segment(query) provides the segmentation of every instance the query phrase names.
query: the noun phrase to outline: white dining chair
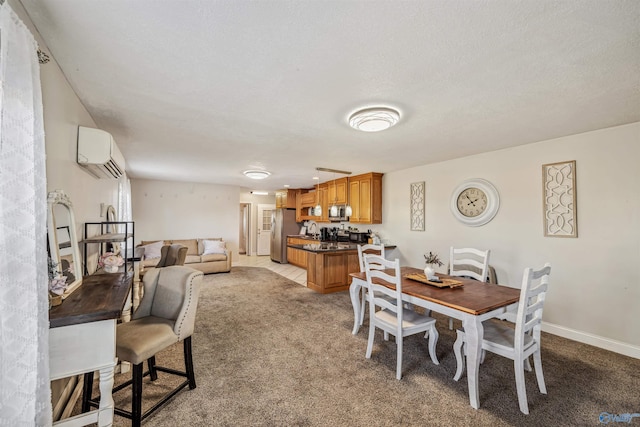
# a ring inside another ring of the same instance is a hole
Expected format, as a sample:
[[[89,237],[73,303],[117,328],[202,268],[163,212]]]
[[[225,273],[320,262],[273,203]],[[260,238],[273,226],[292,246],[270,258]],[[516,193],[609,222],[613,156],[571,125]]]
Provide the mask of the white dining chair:
[[[491,320],[483,323],[484,333],[482,344],[483,352],[488,351],[513,360],[517,392],[520,410],[525,414],[529,414],[527,399],[524,373],[525,363],[532,354],[540,393],[547,394],[544,380],[540,350],[541,326],[543,307],[548,286],[551,265],[547,263],[541,270],[524,269],[522,285],[516,318],[515,329],[507,322]],[[462,375],[464,368],[464,357],[466,344],[464,331],[457,329],[457,338],[454,344],[454,351],[457,363],[457,368],[454,380],[458,381]]]
[[[369,334],[366,355],[367,359],[371,358],[376,327],[380,329],[385,333],[385,338],[390,334],[395,336],[397,351],[396,379],[401,380],[402,373],[403,337],[426,332],[425,338],[429,338],[429,354],[434,364],[439,364],[435,351],[438,338],[435,319],[418,313],[403,306],[402,299],[402,278],[400,272],[399,260],[390,261],[375,255],[364,255],[365,272],[368,286],[369,304]],[[371,268],[375,264],[381,265],[386,269],[394,269],[394,275],[389,274],[384,270]],[[376,283],[379,279],[395,287],[395,289]],[[384,297],[391,297],[394,301],[390,301]]]
[[[461,276],[484,282],[488,281],[490,250],[480,250],[472,248],[458,248],[450,247],[449,276]],[[449,329],[453,331],[453,318],[449,318]]]
[[[357,245],[360,272],[365,272],[364,259],[364,254],[373,254],[378,255],[383,258],[385,258],[385,249],[384,245],[363,244],[365,245]],[[352,334],[356,334],[363,323],[368,299],[367,298],[367,289],[363,287],[361,289],[360,306],[361,308],[359,321],[354,324]],[[374,264],[372,264],[371,268],[380,268],[381,266]]]

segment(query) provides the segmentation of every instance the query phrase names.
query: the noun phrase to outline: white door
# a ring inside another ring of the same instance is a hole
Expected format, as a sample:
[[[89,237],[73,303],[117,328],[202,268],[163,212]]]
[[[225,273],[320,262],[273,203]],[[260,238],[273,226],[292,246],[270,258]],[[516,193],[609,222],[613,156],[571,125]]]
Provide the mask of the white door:
[[[275,205],[271,204],[259,204],[257,212],[258,213],[257,242],[257,255],[270,255],[271,230]]]

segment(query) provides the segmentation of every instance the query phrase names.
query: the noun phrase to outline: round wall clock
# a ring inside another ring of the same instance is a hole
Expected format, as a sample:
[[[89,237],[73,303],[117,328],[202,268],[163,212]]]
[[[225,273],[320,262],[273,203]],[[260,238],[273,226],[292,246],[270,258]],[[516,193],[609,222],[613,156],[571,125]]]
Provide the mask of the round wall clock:
[[[454,191],[451,198],[451,209],[454,217],[464,224],[470,226],[481,226],[491,221],[496,214],[499,208],[499,195],[495,187],[489,182],[483,179],[470,179],[460,184]]]

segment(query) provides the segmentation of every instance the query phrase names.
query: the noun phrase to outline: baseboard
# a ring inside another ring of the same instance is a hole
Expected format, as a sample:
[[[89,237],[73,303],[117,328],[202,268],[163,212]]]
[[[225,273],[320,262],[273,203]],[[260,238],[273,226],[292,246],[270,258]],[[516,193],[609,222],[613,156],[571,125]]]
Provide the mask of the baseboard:
[[[628,356],[635,358],[640,359],[640,347],[627,343],[610,339],[576,330],[553,324],[546,322],[542,322],[542,331],[576,341]]]

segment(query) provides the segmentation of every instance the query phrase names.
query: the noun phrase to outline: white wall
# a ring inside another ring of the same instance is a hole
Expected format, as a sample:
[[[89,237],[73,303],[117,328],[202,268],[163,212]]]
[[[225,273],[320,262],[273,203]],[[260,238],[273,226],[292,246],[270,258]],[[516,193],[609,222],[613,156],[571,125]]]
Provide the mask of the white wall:
[[[424,166],[385,174],[383,178],[383,225],[378,227],[384,239],[399,245],[395,252],[403,264],[424,266],[423,254],[435,250],[446,263],[449,246],[491,249],[490,264],[496,267],[499,283],[519,288],[524,267],[540,267],[547,261],[552,263],[552,275],[544,315],[546,330],[617,350],[626,343],[636,347],[622,350],[640,357],[640,270],[637,265],[640,260],[640,166],[640,123],[635,123]],[[578,238],[543,237],[542,164],[576,159]],[[451,194],[459,183],[470,178],[485,178],[495,185],[500,195],[500,209],[492,221],[483,227],[466,227],[455,220],[449,208]],[[410,231],[409,216],[409,187],[412,182],[426,181],[426,230],[422,232]]]
[[[93,177],[76,163],[77,137],[77,126],[97,127],[95,123],[69,84],[55,60],[19,2],[14,0],[10,0],[10,5],[31,31],[40,46],[50,57],[50,62],[40,66],[43,106],[46,151],[47,191],[58,189],[64,190],[69,196],[73,204],[78,238],[83,238],[83,223],[104,220],[100,216],[100,203],[117,206],[117,194],[118,184],[116,180],[101,180]]]
[[[250,190],[243,190],[240,194],[240,203],[249,203],[251,206],[249,231],[250,237],[250,247],[252,255],[256,255],[257,249],[257,226],[258,204],[271,204],[275,205],[275,195],[257,195],[251,194]]]
[[[133,218],[135,222],[136,244],[142,240],[205,238],[222,237],[227,243],[228,249],[232,251],[235,258],[238,253],[238,240],[240,219],[239,210],[239,187],[224,185],[161,181],[140,179],[131,179]]]
[[[100,203],[117,205],[117,180],[99,180],[91,176],[76,163],[77,125],[96,127],[95,123],[74,92],[39,34],[19,1],[9,0],[9,4],[34,36],[39,45],[50,57],[50,63],[40,65],[40,72],[43,107],[45,138],[47,185],[47,191],[58,189],[64,190],[69,196],[73,204],[78,239],[83,238],[83,222],[100,221]],[[67,382],[66,378],[51,382],[53,405],[58,401]]]

